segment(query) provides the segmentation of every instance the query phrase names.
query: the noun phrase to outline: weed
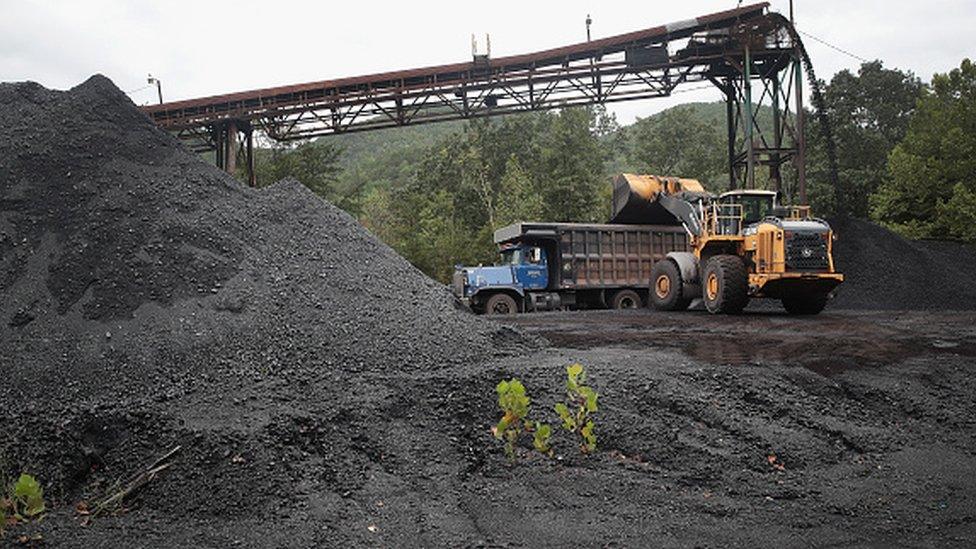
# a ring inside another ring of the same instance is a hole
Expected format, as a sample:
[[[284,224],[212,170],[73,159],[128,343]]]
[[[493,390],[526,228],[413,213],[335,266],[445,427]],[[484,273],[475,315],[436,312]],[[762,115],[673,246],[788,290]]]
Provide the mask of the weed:
[[[32,476],[23,472],[14,484],[3,483],[3,490],[0,494],[0,535],[2,535],[6,527],[38,518],[43,514],[46,508],[43,497],[43,491],[39,482]]]
[[[20,475],[13,488],[13,495],[18,512],[15,518],[18,514],[22,518],[32,519],[42,514],[45,510],[45,504],[43,498],[43,491],[38,481],[32,476],[25,473]]]
[[[553,452],[551,443],[552,429],[550,425],[538,422],[532,422],[527,419],[531,402],[521,381],[515,378],[497,384],[498,404],[504,415],[492,429],[494,437],[505,442],[505,453],[510,460],[515,461],[517,443],[522,433],[531,433],[533,437],[533,446],[538,452],[551,457]],[[581,452],[590,453],[596,451],[597,443],[593,414],[598,411],[598,393],[586,384],[586,373],[584,367],[578,363],[567,366],[566,401],[555,404],[555,410],[562,421],[563,428],[578,437]]]
[[[586,372],[581,364],[572,364],[567,367],[567,378],[566,387],[568,400],[564,403],[557,403],[554,408],[563,423],[563,427],[572,433],[577,433],[580,438],[580,448],[583,453],[588,453],[596,450],[597,440],[594,430],[595,426],[591,416],[598,410],[597,402],[598,394],[591,387],[584,385],[586,378]]]
[[[535,424],[533,444],[536,450],[543,454],[551,456],[552,452],[552,449],[549,441],[552,433],[552,430],[550,425],[537,422]]]
[[[511,460],[515,460],[515,446],[519,437],[528,425],[525,419],[528,413],[530,400],[525,394],[525,387],[516,377],[508,381],[501,381],[496,388],[498,395],[498,403],[503,412],[503,416],[493,430],[496,438],[505,441],[505,453]]]

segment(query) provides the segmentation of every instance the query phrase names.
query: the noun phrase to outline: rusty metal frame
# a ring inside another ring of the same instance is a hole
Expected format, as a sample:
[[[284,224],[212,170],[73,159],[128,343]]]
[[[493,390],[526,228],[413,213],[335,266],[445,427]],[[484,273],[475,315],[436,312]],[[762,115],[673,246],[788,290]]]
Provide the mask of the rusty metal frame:
[[[723,71],[712,74],[711,81],[726,94],[728,133],[729,175],[732,188],[756,188],[756,166],[768,167],[771,190],[782,191],[805,200],[805,180],[799,172],[794,180],[799,188],[785,189],[783,166],[793,162],[802,173],[801,156],[804,147],[802,132],[802,96],[795,91],[802,77],[801,61],[797,48],[786,32],[772,35],[773,41],[754,51],[750,49],[730,53]],[[762,124],[763,110],[772,117],[771,124]]]
[[[292,108],[269,110],[260,117],[258,125],[272,138],[280,140],[304,139],[336,133],[346,133],[447,120],[468,119],[537,110],[667,96],[680,84],[703,79],[703,67],[689,66],[684,68],[677,78],[662,77],[663,71],[655,67],[637,69],[617,65],[601,67],[601,74],[611,76],[612,86],[598,89],[571,68],[557,72],[537,72],[513,76],[503,83],[452,85],[442,87],[428,86],[410,89],[402,89],[390,94],[373,93],[347,97],[322,105],[307,104]],[[542,93],[536,93],[535,85],[544,85]]]
[[[172,131],[198,151],[216,150],[218,166],[234,168],[237,159],[225,151],[227,142],[252,145],[254,130],[276,141],[303,140],[321,136],[443,121],[471,119],[532,111],[670,96],[679,86],[709,81],[726,94],[730,186],[754,188],[756,166],[768,166],[773,188],[783,189],[782,165],[795,161],[801,200],[804,196],[801,71],[799,51],[781,17],[767,13],[768,4],[760,3],[664,26],[530,54],[274,88],[168,103],[143,108],[162,127]],[[701,49],[690,47],[695,37],[715,33],[729,37],[725,46],[716,48],[706,41]],[[774,111],[773,127],[764,127],[759,118],[764,107]],[[759,84],[757,102],[752,94],[754,82]],[[238,128],[248,128],[243,134],[229,135]],[[253,164],[253,156],[244,152],[247,164]]]
[[[726,27],[763,16],[769,4],[759,3],[676,23],[534,53],[487,60],[487,64],[471,62],[251,91],[149,106],[143,109],[162,127],[173,131],[182,139],[192,141],[196,150],[213,150],[217,144],[204,128],[213,128],[228,120],[245,121],[275,140],[307,139],[318,136],[448,120],[477,118],[526,111],[667,96],[679,85],[704,80],[704,74],[717,59],[690,59],[653,65],[628,63],[628,52],[663,46],[709,29]]]

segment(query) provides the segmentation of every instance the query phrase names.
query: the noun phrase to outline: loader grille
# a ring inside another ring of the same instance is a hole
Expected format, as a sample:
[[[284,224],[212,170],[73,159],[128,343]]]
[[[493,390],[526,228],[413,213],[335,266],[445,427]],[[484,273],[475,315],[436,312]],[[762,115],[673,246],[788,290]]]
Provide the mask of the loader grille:
[[[823,237],[820,233],[794,233],[786,238],[786,262],[787,270],[794,271],[827,271],[829,267],[827,244]]]

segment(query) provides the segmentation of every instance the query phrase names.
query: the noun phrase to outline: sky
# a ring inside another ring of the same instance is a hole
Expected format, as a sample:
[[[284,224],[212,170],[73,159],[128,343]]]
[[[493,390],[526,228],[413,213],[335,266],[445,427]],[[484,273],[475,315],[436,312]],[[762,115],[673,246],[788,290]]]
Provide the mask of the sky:
[[[145,83],[149,72],[161,80],[164,100],[176,100],[259,88],[471,60],[471,34],[490,34],[493,57],[530,52],[585,41],[585,18],[590,14],[594,39],[737,7],[734,0],[705,0],[625,2],[587,0],[462,2],[452,1],[301,2],[236,0],[0,0],[0,81],[34,80],[49,88],[67,89],[96,73],[107,75],[139,105],[156,101],[155,90]],[[976,0],[793,0],[797,28],[861,58],[882,60],[886,66],[909,70],[928,81],[933,73],[950,71],[965,57],[976,58]],[[662,98],[615,104],[612,109],[623,124],[683,102],[720,100],[718,90],[700,90]],[[805,42],[819,77],[827,79],[840,69],[856,70],[861,61],[805,36]],[[788,15],[789,0],[771,0],[772,9]]]

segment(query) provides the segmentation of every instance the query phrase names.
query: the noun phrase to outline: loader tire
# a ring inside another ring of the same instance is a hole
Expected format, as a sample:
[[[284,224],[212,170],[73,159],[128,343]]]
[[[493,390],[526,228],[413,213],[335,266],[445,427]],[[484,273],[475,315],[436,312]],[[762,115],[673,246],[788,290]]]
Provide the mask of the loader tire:
[[[652,269],[650,295],[651,303],[655,309],[665,311],[673,311],[686,310],[693,299],[683,297],[684,285],[678,266],[669,258],[655,263]]]
[[[787,312],[792,315],[815,315],[820,313],[826,306],[829,296],[825,293],[805,293],[803,294],[789,295],[781,299],[783,305]]]
[[[633,290],[625,289],[615,293],[611,301],[611,307],[614,309],[637,309],[642,307],[643,303],[638,293]]]
[[[744,264],[740,257],[732,255],[717,255],[708,260],[702,277],[703,299],[707,310],[711,313],[739,314],[745,308],[749,301],[748,290],[748,275]]]
[[[504,293],[498,293],[490,296],[485,305],[485,314],[490,315],[512,315],[519,312],[517,303],[515,299],[509,295]]]

